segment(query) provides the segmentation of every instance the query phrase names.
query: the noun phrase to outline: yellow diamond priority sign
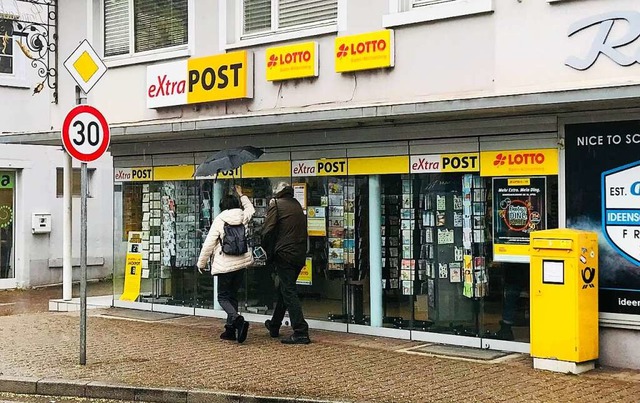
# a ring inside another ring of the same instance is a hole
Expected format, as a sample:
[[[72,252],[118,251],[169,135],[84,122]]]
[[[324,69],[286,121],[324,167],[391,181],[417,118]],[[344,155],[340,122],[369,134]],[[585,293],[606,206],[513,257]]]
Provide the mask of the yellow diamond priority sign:
[[[67,59],[64,63],[64,65],[76,82],[85,93],[88,93],[107,71],[106,66],[86,39],[85,39]]]

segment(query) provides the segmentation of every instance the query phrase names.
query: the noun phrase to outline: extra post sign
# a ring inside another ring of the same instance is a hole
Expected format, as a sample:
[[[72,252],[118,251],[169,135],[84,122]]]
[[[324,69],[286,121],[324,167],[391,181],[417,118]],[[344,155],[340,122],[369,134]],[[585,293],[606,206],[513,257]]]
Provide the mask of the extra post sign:
[[[96,160],[106,152],[110,142],[110,134],[109,127],[102,113],[92,106],[86,105],[78,105],[71,110],[67,115],[64,121],[62,129],[62,140],[65,150],[74,158],[83,162],[90,162]]]

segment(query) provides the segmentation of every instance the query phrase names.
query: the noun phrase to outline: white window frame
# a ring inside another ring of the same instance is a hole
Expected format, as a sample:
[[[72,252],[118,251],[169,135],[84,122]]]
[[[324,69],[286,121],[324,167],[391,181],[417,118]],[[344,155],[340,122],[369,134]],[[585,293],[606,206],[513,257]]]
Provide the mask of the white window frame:
[[[103,56],[104,63],[108,67],[115,67],[145,63],[187,57],[194,54],[195,40],[195,0],[188,0],[188,35],[187,44],[170,47],[142,52],[135,52],[134,47],[135,41],[134,14],[130,12],[129,21],[129,53],[121,55],[109,56]],[[101,37],[103,45],[105,41],[104,32],[104,0],[99,0],[100,14],[100,19]],[[133,9],[133,0],[128,0],[130,9]]]
[[[453,0],[436,2],[432,4],[424,4],[413,6],[413,0],[389,0],[389,14],[383,15],[383,27],[388,28],[411,24],[442,20],[479,14],[489,13],[494,11],[494,0]],[[406,1],[410,2],[411,6],[409,10],[403,10],[402,6]]]
[[[220,21],[220,34],[225,50],[230,50],[271,43],[287,41],[335,33],[346,30],[347,0],[337,0],[337,17],[335,23],[313,23],[306,25],[297,26],[279,30],[273,30],[243,35],[243,0],[234,0],[236,6],[229,9],[226,6],[226,0],[219,0],[219,9],[221,14],[233,19],[235,26],[235,33],[234,38],[227,38],[227,30],[226,21]],[[277,14],[275,11],[275,1],[272,0],[272,27],[277,19]]]
[[[0,73],[0,86],[19,88],[30,88],[29,84],[28,84],[26,75],[27,67],[27,58],[17,44],[19,39],[14,32],[13,41],[13,71],[11,74],[7,73]]]

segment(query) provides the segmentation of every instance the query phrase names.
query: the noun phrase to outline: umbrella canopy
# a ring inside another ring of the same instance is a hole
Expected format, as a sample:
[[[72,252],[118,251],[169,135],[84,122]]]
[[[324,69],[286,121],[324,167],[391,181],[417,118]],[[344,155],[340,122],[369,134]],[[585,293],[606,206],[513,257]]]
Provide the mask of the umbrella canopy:
[[[234,148],[219,151],[208,158],[201,164],[197,168],[194,174],[194,177],[216,176],[221,172],[233,170],[248,162],[255,160],[261,156],[264,152],[262,150],[249,146]]]

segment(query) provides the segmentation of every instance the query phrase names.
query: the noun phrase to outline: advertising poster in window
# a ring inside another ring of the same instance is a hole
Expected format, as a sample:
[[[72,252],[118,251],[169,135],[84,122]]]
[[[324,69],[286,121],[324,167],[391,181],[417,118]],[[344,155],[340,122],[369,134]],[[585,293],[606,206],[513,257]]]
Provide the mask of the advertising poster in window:
[[[493,227],[494,255],[495,261],[511,261],[520,262],[528,258],[528,247],[531,232],[546,229],[546,177],[514,177],[512,178],[493,178],[494,228]]]
[[[308,207],[307,213],[308,236],[326,236],[327,232],[326,227],[327,227],[326,216],[326,207]]]
[[[598,236],[599,250],[599,308],[601,312],[640,315],[640,121],[616,122],[567,125],[565,129],[566,214],[567,218],[567,227],[596,232]]]

